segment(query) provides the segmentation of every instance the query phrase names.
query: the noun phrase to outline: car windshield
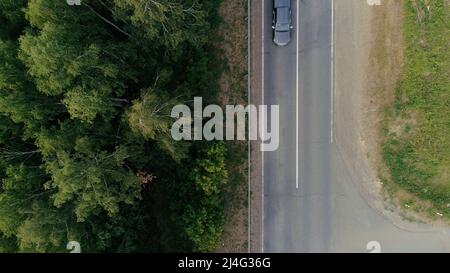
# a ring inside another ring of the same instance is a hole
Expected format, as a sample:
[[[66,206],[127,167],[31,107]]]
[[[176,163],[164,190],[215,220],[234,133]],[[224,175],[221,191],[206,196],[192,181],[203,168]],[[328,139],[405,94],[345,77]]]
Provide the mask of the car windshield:
[[[277,10],[277,14],[276,31],[284,32],[290,30],[289,13],[289,8],[284,7],[282,8],[278,8]]]

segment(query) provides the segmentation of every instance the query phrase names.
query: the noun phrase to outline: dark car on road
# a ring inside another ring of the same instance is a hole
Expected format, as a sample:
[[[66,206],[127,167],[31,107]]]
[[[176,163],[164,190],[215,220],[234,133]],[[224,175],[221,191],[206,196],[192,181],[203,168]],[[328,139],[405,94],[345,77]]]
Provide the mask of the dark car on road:
[[[291,0],[274,0],[273,17],[273,22],[272,26],[273,30],[273,40],[276,45],[280,46],[284,46],[288,45],[291,40],[291,30],[293,29],[292,20]]]

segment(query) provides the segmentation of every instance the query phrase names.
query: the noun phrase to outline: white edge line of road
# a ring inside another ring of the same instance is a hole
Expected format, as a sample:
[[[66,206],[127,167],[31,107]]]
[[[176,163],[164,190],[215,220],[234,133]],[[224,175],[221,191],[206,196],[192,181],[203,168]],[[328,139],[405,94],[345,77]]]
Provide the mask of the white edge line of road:
[[[251,163],[251,142],[249,138],[248,143],[248,184],[248,188],[247,192],[248,196],[248,239],[247,241],[248,253],[251,253],[251,235],[252,213],[251,187],[251,176],[252,172]],[[251,14],[252,16],[251,9],[251,1],[253,0],[248,0],[247,6],[248,20],[247,32],[248,48],[247,57],[248,61],[247,65],[248,75],[247,91],[248,101],[247,103],[249,107],[251,104],[251,68],[252,70],[251,63],[252,65],[251,58]],[[251,118],[249,118],[249,122],[248,126],[250,131],[251,125]]]
[[[300,18],[300,10],[299,8],[300,4],[300,0],[297,0],[297,10],[296,15],[297,19],[296,28],[296,41],[297,39],[296,46],[296,188],[298,191],[299,187],[299,40],[300,40],[299,36],[299,32],[300,26],[299,28]]]
[[[330,142],[332,145],[335,141],[334,122],[335,116],[335,108],[334,110],[335,104],[335,0],[331,0],[331,55],[331,100],[330,98],[331,104],[331,117],[330,138]]]
[[[264,92],[265,87],[264,84],[265,70],[264,72],[265,66],[265,43],[264,45],[265,39],[265,0],[262,0],[262,56],[262,69],[261,73],[262,77],[261,89],[262,97],[262,106],[264,106],[264,97],[265,91]],[[262,195],[261,202],[262,203],[261,210],[261,246],[261,252],[264,252],[264,151],[261,151],[262,155],[262,164],[261,162],[262,176],[261,178],[262,182],[262,186],[261,191]],[[261,124],[262,127],[264,127],[265,121],[263,120]],[[263,114],[261,118],[264,119],[265,115]],[[264,128],[262,128],[262,132],[264,132]]]

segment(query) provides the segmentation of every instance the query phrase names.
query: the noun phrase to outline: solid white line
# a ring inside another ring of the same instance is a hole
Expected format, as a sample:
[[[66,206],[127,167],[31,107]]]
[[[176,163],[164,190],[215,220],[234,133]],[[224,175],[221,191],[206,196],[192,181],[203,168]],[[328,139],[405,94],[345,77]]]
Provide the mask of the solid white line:
[[[265,55],[264,57],[265,51],[265,0],[262,0],[262,73],[261,71],[262,79],[262,83],[261,87],[262,95],[262,106],[264,106],[264,96],[265,92],[264,88],[265,64]],[[261,231],[261,251],[264,252],[264,153],[262,150],[262,190],[261,188],[262,196],[262,209],[261,216],[262,214]],[[265,122],[263,119],[262,125],[263,129],[262,132],[265,132],[264,128]],[[263,114],[261,118],[265,118]]]
[[[299,47],[299,24],[300,10],[299,8],[300,4],[300,0],[297,0],[297,15],[296,36],[297,41],[296,50],[296,189],[299,189],[299,100]]]
[[[330,129],[331,133],[331,137],[330,141],[332,145],[334,142],[335,135],[334,130],[334,126],[335,108],[334,110],[335,102],[335,28],[335,1],[331,0],[331,6],[332,4],[331,11],[331,64],[331,125]]]
[[[251,170],[252,172],[251,163],[251,142],[248,138],[248,193],[247,191],[248,197],[248,237],[248,253],[251,253],[251,232],[252,216],[251,183]],[[253,0],[248,0],[247,8],[248,16],[247,38],[248,40],[248,51],[247,55],[248,61],[247,67],[248,71],[248,88],[247,92],[248,100],[247,104],[251,106],[251,1]],[[251,126],[251,118],[249,118],[249,129]]]

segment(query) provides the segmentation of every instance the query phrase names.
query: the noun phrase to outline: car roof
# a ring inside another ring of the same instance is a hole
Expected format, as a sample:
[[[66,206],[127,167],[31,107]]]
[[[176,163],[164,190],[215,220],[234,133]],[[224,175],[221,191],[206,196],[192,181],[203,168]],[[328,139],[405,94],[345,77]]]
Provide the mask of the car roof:
[[[289,22],[289,9],[285,7],[282,7],[277,9],[277,22],[280,23],[288,24]]]
[[[274,0],[274,8],[286,7],[290,7],[291,5],[291,0]]]

